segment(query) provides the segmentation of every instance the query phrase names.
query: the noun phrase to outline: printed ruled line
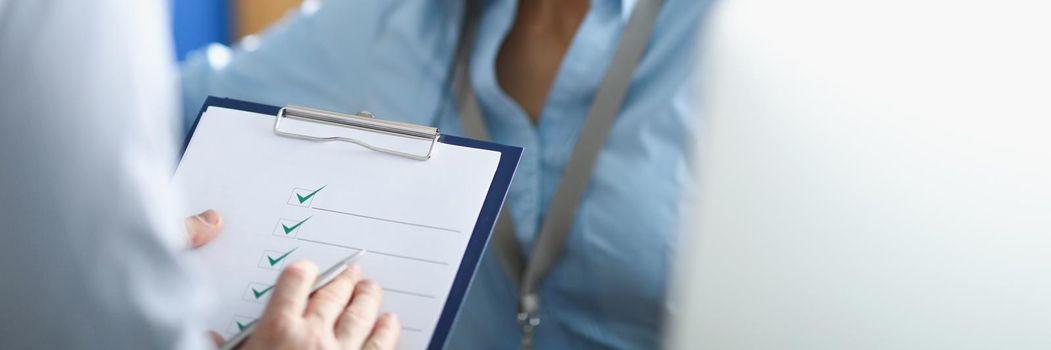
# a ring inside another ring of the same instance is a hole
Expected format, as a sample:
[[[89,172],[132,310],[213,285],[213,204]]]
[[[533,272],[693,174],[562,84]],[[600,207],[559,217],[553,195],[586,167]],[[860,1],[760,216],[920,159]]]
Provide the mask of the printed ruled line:
[[[384,252],[370,249],[368,250],[368,254],[380,255],[404,259],[440,265],[447,266],[450,265],[445,262],[420,258],[413,257]],[[296,240],[313,243],[355,250],[363,250],[364,248],[350,246],[327,242],[302,238],[296,238]]]
[[[381,221],[385,222],[405,225],[442,231],[456,233],[460,233],[459,230],[415,223],[382,218],[365,215],[346,212],[336,210],[317,207],[311,207],[311,209],[315,210],[344,215]]]

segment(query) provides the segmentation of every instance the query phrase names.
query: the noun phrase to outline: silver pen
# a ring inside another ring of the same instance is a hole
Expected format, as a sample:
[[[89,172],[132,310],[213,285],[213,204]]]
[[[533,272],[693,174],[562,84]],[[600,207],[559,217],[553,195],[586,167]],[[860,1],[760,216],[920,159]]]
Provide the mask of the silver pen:
[[[356,262],[363,255],[368,251],[362,249],[350,255],[323,272],[315,283],[311,290],[311,294],[327,285]],[[221,350],[233,350],[243,342],[253,333],[256,324],[254,322],[221,346]]]

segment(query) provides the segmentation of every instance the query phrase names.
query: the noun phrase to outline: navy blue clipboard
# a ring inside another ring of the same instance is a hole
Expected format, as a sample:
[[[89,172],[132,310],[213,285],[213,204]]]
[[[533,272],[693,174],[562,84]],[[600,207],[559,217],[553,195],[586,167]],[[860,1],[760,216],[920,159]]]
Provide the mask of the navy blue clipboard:
[[[438,142],[448,144],[494,151],[501,153],[500,161],[479,215],[456,276],[432,337],[429,342],[428,349],[435,350],[443,348],[450,333],[490,237],[521,156],[522,148],[448,135],[441,135]],[[281,108],[274,106],[232,99],[209,96],[199,112],[184,141],[180,154],[185,152],[201,118],[208,107],[221,107],[268,115],[276,117]]]

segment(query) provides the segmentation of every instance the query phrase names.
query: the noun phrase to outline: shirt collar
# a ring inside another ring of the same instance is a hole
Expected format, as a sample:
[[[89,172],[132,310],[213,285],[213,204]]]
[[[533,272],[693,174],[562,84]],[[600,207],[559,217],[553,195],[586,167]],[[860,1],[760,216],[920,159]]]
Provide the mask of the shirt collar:
[[[591,0],[592,11],[597,10],[610,15],[619,13],[621,21],[626,23],[630,17],[633,10],[638,0]]]
[[[632,11],[635,7],[638,1],[639,0],[621,0],[615,2],[618,2],[620,7],[621,17],[624,22],[627,22],[631,15]]]

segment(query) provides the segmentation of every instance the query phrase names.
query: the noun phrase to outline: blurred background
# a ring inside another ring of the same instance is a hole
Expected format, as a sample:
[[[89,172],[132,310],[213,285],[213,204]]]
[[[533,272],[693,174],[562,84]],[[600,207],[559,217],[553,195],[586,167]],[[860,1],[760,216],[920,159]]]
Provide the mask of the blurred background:
[[[173,0],[172,21],[175,47],[178,60],[182,61],[189,52],[214,42],[229,44],[235,42],[248,35],[259,32],[267,26],[283,17],[287,12],[295,9],[302,4],[304,0]],[[307,2],[316,2],[316,0],[307,0]]]

